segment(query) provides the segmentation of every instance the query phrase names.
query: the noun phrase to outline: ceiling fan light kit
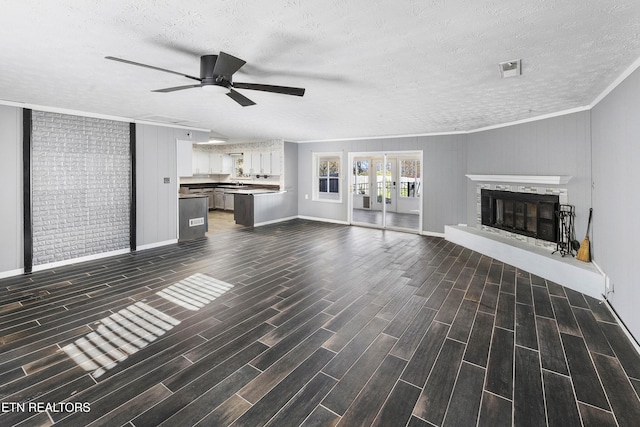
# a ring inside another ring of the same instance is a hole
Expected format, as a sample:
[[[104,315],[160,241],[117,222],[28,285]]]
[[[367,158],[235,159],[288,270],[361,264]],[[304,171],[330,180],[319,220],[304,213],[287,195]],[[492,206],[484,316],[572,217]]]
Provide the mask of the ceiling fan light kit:
[[[162,68],[110,56],[104,57],[106,59],[174,74],[201,82],[196,84],[154,90],[153,92],[165,93],[200,87],[204,90],[223,92],[243,107],[254,105],[256,103],[233,89],[255,90],[297,96],[304,96],[305,89],[301,88],[250,83],[233,83],[232,75],[247,63],[243,60],[221,51],[218,55],[204,55],[200,57],[200,77],[190,75]]]
[[[226,94],[229,90],[228,88],[223,86],[212,84],[210,85],[202,85],[201,88],[203,91],[215,93],[222,93]]]

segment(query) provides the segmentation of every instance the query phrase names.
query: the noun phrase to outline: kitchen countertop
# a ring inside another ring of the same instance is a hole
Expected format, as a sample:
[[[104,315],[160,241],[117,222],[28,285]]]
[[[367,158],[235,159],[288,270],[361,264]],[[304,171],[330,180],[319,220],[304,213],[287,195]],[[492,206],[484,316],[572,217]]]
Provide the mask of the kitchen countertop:
[[[281,193],[283,192],[278,190],[258,189],[234,189],[233,191],[229,191],[226,193],[231,194],[249,195],[264,194],[270,194],[268,193],[274,194]]]
[[[207,194],[203,193],[194,193],[188,194],[180,193],[179,196],[180,199],[199,198],[209,197]]]

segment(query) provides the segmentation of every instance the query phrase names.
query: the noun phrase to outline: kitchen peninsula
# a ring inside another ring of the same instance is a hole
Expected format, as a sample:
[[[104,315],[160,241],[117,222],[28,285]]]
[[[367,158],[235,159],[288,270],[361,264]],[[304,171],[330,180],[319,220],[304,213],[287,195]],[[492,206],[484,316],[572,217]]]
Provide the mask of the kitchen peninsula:
[[[235,205],[234,212],[234,219],[237,224],[248,226],[254,226],[258,224],[266,223],[280,219],[283,217],[282,207],[284,206],[284,196],[286,192],[263,189],[253,189],[251,190],[236,190],[234,193],[234,201]]]
[[[210,197],[208,205],[210,209],[233,211],[235,223],[247,226],[255,226],[277,221],[287,217],[288,196],[286,191],[282,191],[278,185],[262,184],[241,184],[226,182],[190,182],[181,184],[180,190],[181,194],[198,195],[205,197]]]
[[[203,194],[209,197],[209,209],[234,211],[235,192],[239,190],[263,190],[271,192],[280,192],[280,186],[276,184],[258,184],[250,183],[244,184],[228,182],[214,182],[206,180],[202,180],[197,182],[180,182],[180,194]]]

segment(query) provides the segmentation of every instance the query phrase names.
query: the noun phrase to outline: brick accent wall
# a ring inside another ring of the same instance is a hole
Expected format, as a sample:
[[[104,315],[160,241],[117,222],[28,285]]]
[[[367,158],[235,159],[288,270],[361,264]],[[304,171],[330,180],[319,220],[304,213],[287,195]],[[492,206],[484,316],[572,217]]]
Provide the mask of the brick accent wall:
[[[39,265],[129,248],[130,227],[131,168],[129,123],[46,112],[33,111],[32,194],[33,218],[33,265]]]

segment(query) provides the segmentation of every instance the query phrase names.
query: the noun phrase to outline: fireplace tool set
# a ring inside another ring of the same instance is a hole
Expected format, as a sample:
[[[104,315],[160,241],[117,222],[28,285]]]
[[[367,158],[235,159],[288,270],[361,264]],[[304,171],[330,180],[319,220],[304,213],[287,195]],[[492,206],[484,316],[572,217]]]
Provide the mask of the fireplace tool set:
[[[574,256],[580,247],[580,242],[577,241],[575,237],[574,221],[575,215],[575,207],[572,205],[567,205],[561,204],[555,213],[558,218],[558,235],[556,249],[553,253],[559,252],[563,258],[566,255]]]

